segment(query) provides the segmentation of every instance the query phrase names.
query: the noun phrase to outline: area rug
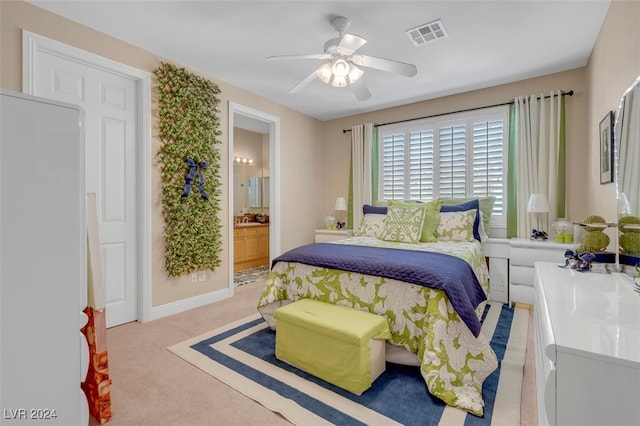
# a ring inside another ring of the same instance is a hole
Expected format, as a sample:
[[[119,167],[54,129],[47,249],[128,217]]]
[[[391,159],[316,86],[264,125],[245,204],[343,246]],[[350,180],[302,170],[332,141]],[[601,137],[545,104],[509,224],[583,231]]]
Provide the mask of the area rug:
[[[249,284],[262,279],[266,279],[269,273],[269,265],[260,266],[259,267],[242,270],[234,274],[234,282],[235,288],[242,285]]]
[[[415,425],[520,425],[520,403],[527,338],[529,311],[524,309],[514,309],[498,303],[492,303],[486,308],[482,318],[482,333],[489,338],[499,361],[499,368],[489,376],[483,385],[484,417],[480,418],[460,409],[448,406],[429,394],[418,367],[387,363],[386,370],[374,383],[372,387],[359,396],[351,394],[276,359],[274,354],[275,334],[258,314],[252,316],[167,348],[173,353],[271,410],[279,413],[294,424],[303,425],[329,424],[350,425],[381,425],[392,424]]]

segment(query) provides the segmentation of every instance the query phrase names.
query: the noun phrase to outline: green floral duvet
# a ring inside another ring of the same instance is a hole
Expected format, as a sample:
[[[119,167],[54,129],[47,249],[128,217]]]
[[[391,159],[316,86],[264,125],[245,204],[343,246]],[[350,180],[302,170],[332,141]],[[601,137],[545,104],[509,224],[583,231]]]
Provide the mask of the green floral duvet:
[[[497,359],[488,341],[481,332],[477,339],[454,310],[444,291],[412,284],[396,280],[291,262],[278,262],[272,269],[258,304],[258,309],[271,328],[276,328],[273,312],[279,307],[303,298],[309,298],[350,307],[384,316],[388,319],[392,335],[389,343],[417,355],[421,365],[421,373],[431,394],[439,398],[449,405],[459,407],[479,416],[483,415],[482,383],[498,366]],[[334,243],[362,245],[440,252],[463,259],[472,267],[480,284],[487,294],[489,289],[488,271],[480,242],[395,243],[382,241],[372,237],[351,237]],[[478,316],[483,312],[485,302],[475,309]]]

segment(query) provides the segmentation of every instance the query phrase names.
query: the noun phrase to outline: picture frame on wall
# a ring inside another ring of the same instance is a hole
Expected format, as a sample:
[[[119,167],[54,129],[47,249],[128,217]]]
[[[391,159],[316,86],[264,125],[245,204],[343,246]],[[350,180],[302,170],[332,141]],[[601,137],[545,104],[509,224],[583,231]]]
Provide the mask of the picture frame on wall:
[[[614,144],[613,131],[613,112],[609,111],[605,117],[601,121],[599,125],[600,151],[600,184],[612,183],[614,174],[613,170],[614,166],[614,149],[613,142]]]

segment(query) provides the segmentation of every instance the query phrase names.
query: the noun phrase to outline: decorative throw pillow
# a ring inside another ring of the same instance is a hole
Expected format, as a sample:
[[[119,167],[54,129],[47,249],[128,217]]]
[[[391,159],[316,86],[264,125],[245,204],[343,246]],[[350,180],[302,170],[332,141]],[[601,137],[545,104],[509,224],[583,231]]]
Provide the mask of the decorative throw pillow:
[[[436,233],[438,240],[443,241],[474,241],[474,223],[476,219],[476,210],[469,210],[465,211],[449,212],[440,213],[440,221],[437,228]]]
[[[481,241],[481,237],[479,231],[479,224],[480,220],[479,209],[479,199],[473,199],[462,204],[452,205],[442,204],[439,212],[454,212],[465,211],[473,209],[476,213],[475,220],[473,226],[473,234],[475,238],[479,241]]]
[[[427,210],[423,207],[407,207],[389,206],[388,211],[383,223],[383,228],[378,237],[380,239],[387,241],[413,243],[419,242]]]
[[[379,214],[386,215],[387,213],[387,206],[375,206],[367,204],[363,204],[363,213],[364,215],[369,214]]]
[[[435,234],[439,219],[439,214],[441,206],[441,201],[437,199],[425,203],[417,201],[401,201],[389,200],[389,206],[412,207],[421,207],[426,209],[426,214],[420,238],[420,242],[436,242],[437,240]]]
[[[484,215],[481,209],[480,211],[480,215],[479,226],[478,230],[481,242],[485,242],[489,237],[485,229],[483,217]]]
[[[362,236],[377,237],[382,229],[384,220],[386,218],[386,214],[380,214],[368,213],[370,214],[365,214],[362,218],[359,229],[355,235],[358,236]]]
[[[490,231],[490,220],[492,215],[496,197],[471,197],[467,198],[463,197],[458,198],[456,197],[439,197],[443,204],[450,205],[457,205],[462,204],[475,199],[479,200],[479,209],[482,214],[484,229],[488,235]]]

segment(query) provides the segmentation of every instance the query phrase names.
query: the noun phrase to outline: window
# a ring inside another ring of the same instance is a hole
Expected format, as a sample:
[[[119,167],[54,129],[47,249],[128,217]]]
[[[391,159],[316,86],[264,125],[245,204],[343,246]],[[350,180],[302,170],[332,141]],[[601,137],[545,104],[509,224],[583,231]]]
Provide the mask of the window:
[[[502,106],[462,113],[451,114],[392,125],[379,127],[380,149],[380,190],[379,199],[428,200],[440,197],[473,197],[492,196],[496,198],[491,226],[506,227],[506,169],[508,138],[508,107]]]

